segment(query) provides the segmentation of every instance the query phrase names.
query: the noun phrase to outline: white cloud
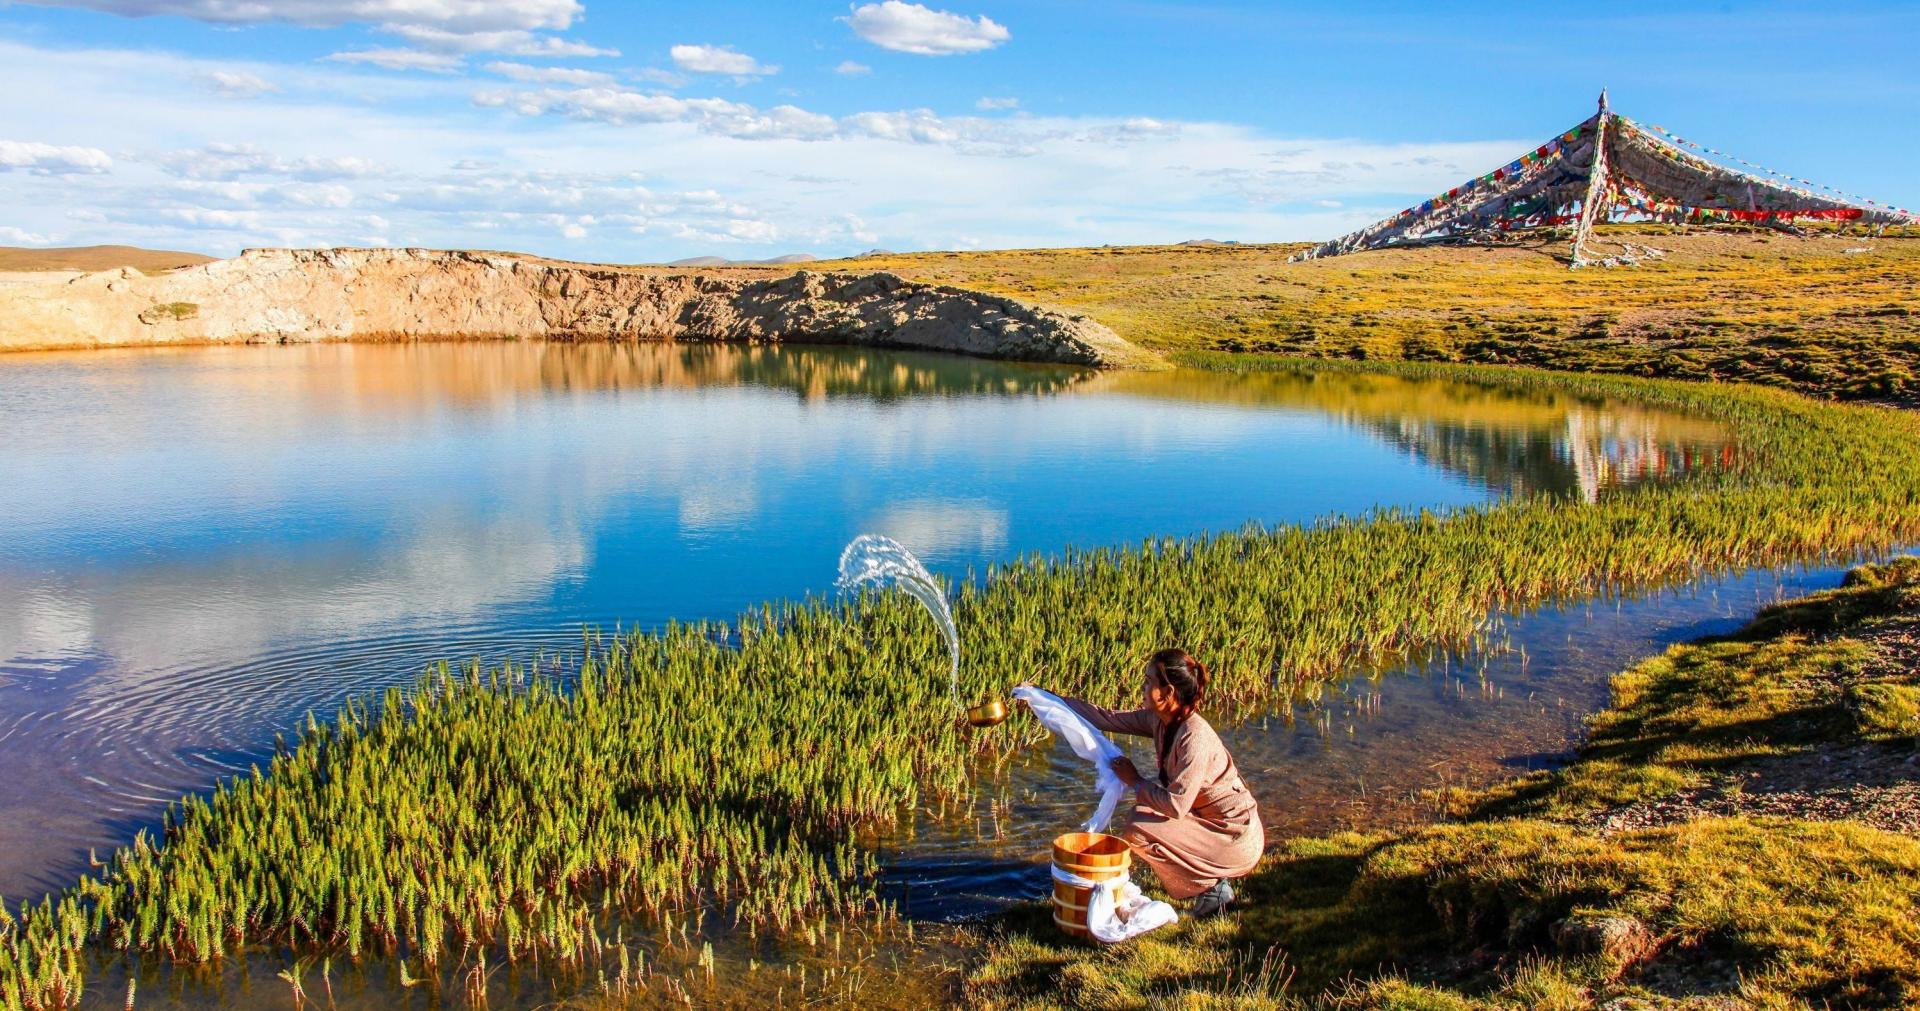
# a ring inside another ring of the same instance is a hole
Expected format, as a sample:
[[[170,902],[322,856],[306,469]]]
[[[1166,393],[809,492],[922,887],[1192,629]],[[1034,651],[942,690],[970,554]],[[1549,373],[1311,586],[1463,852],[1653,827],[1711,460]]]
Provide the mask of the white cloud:
[[[241,71],[215,69],[196,75],[194,80],[204,88],[224,97],[247,99],[278,91],[277,87],[257,74]]]
[[[884,112],[862,112],[845,117],[841,122],[843,134],[918,145],[936,145],[954,148],[967,153],[1000,156],[1027,156],[1039,153],[1046,142],[1058,139],[1058,130],[1044,126],[1027,127],[1012,125],[1008,121],[973,117],[945,118],[925,109]]]
[[[35,246],[48,245],[53,241],[51,237],[42,234],[30,232],[9,225],[0,225],[0,240],[8,243],[29,246]]]
[[[856,113],[839,119],[786,104],[766,109],[718,98],[684,98],[605,86],[531,91],[484,89],[471,96],[476,106],[505,108],[523,116],[556,115],[623,126],[652,123],[687,123],[708,134],[743,140],[793,140],[816,141],[861,137],[917,144],[947,145],[964,151],[1004,154],[1033,154],[1047,134],[1009,126],[1006,120],[971,118],[946,119],[927,109]],[[1115,124],[1110,128],[1124,134],[1125,126]]]
[[[779,68],[761,63],[751,56],[728,48],[708,45],[679,44],[671,47],[670,56],[677,67],[688,72],[731,75],[738,77],[762,76],[776,73]]]
[[[86,8],[129,17],[172,15],[221,24],[243,25],[282,23],[314,28],[333,28],[351,24],[365,24],[402,37],[414,45],[441,52],[465,53],[494,51],[535,58],[618,56],[617,51],[535,32],[566,30],[584,10],[578,0],[35,0],[47,5]],[[392,69],[445,69],[414,65],[398,66],[365,60]]]
[[[192,180],[230,180],[249,175],[283,176],[309,181],[319,181],[360,178],[380,174],[383,170],[379,164],[358,156],[310,156],[293,159],[284,159],[256,145],[215,142],[199,148],[170,150],[144,159],[176,177]]]
[[[649,67],[630,72],[635,79],[651,82],[669,88],[677,88],[687,83],[687,79],[680,75],[661,68]]]
[[[834,73],[844,76],[861,76],[871,74],[872,68],[868,65],[851,60],[846,60],[834,67]]]
[[[507,29],[487,31],[457,31],[430,25],[384,25],[381,30],[397,35],[418,47],[442,53],[470,54],[480,52],[498,52],[532,58],[582,58],[618,56],[617,50],[599,48],[585,43],[551,36],[543,36],[524,29]]]
[[[260,231],[262,219],[258,212],[200,208],[196,207],[155,208],[150,212],[154,217],[193,229],[207,229]]]
[[[894,0],[856,6],[846,19],[857,35],[874,44],[890,50],[923,55],[953,55],[987,50],[1011,38],[1008,29],[983,15],[973,18],[945,11],[935,11],[923,5]]]
[[[282,164],[281,172],[300,178],[310,180],[343,179],[358,178],[381,174],[385,170],[377,163],[358,156],[340,156],[336,157],[301,157]]]
[[[645,93],[617,87],[596,87],[518,92],[485,89],[472,97],[476,105],[507,108],[522,115],[558,114],[572,118],[621,125],[657,123],[686,123],[718,135],[744,139],[819,139],[832,136],[837,127],[834,118],[785,105],[763,110],[750,105],[714,98],[689,98]]]
[[[1182,124],[1145,117],[1131,117],[1120,121],[1100,126],[1088,131],[1084,139],[1114,145],[1124,145],[1150,139],[1164,139],[1180,134]]]
[[[482,52],[504,51],[529,44],[535,37],[531,32],[521,29],[508,29],[488,31],[454,31],[431,25],[387,25],[382,29],[417,47],[440,53],[463,54]]]
[[[345,208],[354,204],[354,191],[341,184],[296,183],[275,187],[273,191],[276,201],[294,206],[313,208]]]
[[[985,111],[1008,110],[1019,108],[1019,99],[1012,97],[982,97],[975,104],[976,108]]]
[[[173,15],[224,24],[288,23],[309,27],[333,27],[353,23],[388,25],[430,26],[457,32],[478,32],[511,29],[566,29],[583,10],[578,0],[38,0],[46,5],[84,8],[131,17]]]
[[[151,160],[175,176],[197,180],[226,180],[249,174],[278,171],[280,160],[263,149],[252,145],[216,143],[197,149],[181,149],[154,156]]]
[[[779,227],[772,222],[750,219],[732,219],[727,222],[725,228],[726,234],[734,240],[753,243],[763,243],[777,240],[781,234]]]
[[[332,62],[367,64],[389,70],[402,71],[414,70],[441,73],[450,73],[462,65],[460,57],[444,53],[437,53],[414,49],[381,47],[355,51],[337,52],[324,58]]]
[[[98,148],[78,146],[59,146],[42,143],[0,140],[0,171],[22,170],[39,175],[58,175],[104,173],[112,167],[112,158]]]
[[[485,68],[489,72],[518,81],[530,83],[565,84],[581,86],[606,85],[615,83],[612,75],[604,72],[564,67],[538,67],[525,64],[502,61],[488,63]]]
[[[550,36],[538,36],[508,47],[504,51],[514,55],[532,58],[580,58],[617,57],[621,55],[618,49],[597,47],[587,43]]]

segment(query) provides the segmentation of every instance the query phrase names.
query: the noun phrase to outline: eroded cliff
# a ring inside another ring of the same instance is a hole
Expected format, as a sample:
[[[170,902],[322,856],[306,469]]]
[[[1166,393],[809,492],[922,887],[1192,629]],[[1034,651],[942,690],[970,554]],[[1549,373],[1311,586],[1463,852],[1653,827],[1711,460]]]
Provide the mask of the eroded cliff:
[[[851,344],[947,351],[986,357],[1116,367],[1154,366],[1158,359],[1094,321],[971,290],[912,282],[890,273],[695,271],[575,264],[503,253],[368,249],[296,250],[248,250],[241,255],[152,277],[124,268],[59,280],[0,287],[0,349],[14,350],[169,344],[510,337],[549,339],[660,339]]]

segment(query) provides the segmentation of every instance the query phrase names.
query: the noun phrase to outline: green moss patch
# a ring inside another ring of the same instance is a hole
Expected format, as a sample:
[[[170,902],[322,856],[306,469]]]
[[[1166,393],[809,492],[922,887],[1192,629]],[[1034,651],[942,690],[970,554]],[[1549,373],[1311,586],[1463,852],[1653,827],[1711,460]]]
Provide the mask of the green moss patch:
[[[197,318],[200,307],[195,303],[178,301],[152,305],[140,313],[138,318],[145,323],[151,324],[167,321],[182,321]]]

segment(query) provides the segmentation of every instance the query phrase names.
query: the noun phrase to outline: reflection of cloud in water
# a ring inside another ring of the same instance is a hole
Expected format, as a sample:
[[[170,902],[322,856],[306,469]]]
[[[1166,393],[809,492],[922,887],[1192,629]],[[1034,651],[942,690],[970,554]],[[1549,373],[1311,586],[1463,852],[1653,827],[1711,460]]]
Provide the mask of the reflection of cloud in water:
[[[892,537],[922,557],[937,558],[968,552],[997,553],[1006,546],[1009,525],[1008,510],[988,503],[925,499],[901,502],[890,505],[867,524],[869,530]]]
[[[31,585],[9,587],[7,579],[0,578],[0,595],[10,603],[0,611],[0,662],[13,658],[45,657],[84,652],[92,640],[94,624],[87,604],[55,588]]]
[[[588,566],[588,551],[579,529],[521,515],[486,520],[444,514],[413,530],[394,531],[377,551],[360,544],[321,543],[262,549],[118,570],[103,578],[76,573],[61,588],[29,590],[27,600],[52,604],[19,609],[13,620],[0,619],[0,657],[92,656],[111,661],[102,671],[70,687],[83,699],[102,701],[119,691],[169,685],[172,707],[239,704],[225,693],[213,699],[195,696],[190,683],[197,670],[273,653],[297,642],[350,640],[370,633],[429,622],[458,622],[510,601],[543,595],[553,583]]]
[[[760,509],[754,485],[744,478],[746,474],[736,472],[725,480],[710,484],[702,483],[683,485],[678,498],[678,525],[683,534],[701,536],[751,527]]]

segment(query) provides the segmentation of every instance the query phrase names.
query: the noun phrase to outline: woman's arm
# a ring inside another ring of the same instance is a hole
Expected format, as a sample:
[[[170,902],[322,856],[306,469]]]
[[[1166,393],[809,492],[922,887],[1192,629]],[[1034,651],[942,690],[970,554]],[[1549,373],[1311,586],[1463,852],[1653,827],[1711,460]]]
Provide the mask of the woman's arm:
[[[1182,733],[1168,754],[1165,786],[1154,780],[1141,777],[1135,788],[1137,802],[1170,819],[1179,819],[1188,815],[1202,787],[1216,777],[1222,753],[1211,748],[1196,748],[1193,734]]]
[[[1158,718],[1148,710],[1117,711],[1094,705],[1079,699],[1063,698],[1066,705],[1098,729],[1105,732],[1151,737]]]

